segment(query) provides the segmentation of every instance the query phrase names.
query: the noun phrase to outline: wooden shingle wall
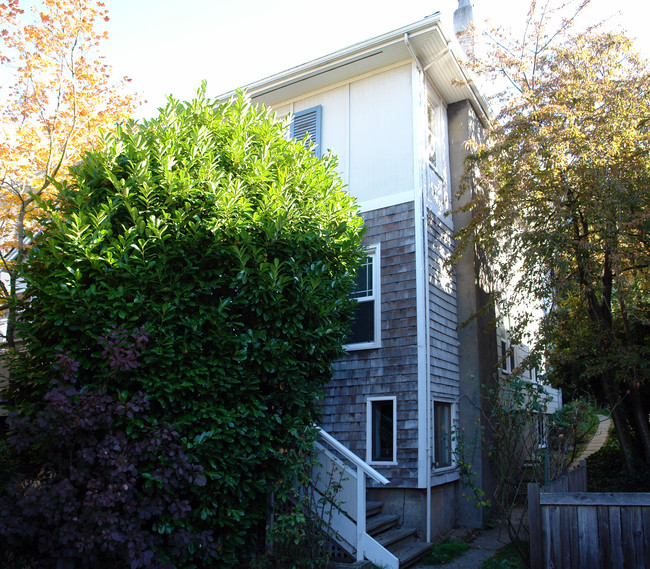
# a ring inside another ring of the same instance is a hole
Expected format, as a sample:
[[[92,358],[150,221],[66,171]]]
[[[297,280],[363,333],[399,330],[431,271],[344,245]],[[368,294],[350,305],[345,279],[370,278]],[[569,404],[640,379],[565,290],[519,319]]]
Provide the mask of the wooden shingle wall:
[[[428,209],[427,213],[428,245],[428,254],[429,318],[431,393],[433,398],[454,402],[457,402],[459,395],[459,347],[457,327],[458,323],[457,308],[457,294],[455,276],[444,264],[451,254],[453,245],[452,232],[447,225]]]
[[[367,229],[365,241],[368,245],[381,244],[381,348],[348,352],[346,356],[335,365],[335,375],[327,389],[324,405],[323,428],[363,459],[366,460],[366,414],[367,398],[375,396],[397,396],[397,465],[374,467],[391,480],[391,487],[417,487],[417,348],[415,234],[414,207],[411,202],[362,213]]]

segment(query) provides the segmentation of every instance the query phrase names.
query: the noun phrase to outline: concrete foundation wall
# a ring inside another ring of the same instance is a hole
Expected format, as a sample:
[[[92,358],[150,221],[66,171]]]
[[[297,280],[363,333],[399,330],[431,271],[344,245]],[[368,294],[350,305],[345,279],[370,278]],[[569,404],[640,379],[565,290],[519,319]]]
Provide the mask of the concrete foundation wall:
[[[426,489],[393,488],[374,488],[368,490],[367,501],[378,501],[383,503],[383,513],[399,516],[399,524],[404,527],[416,528],[420,537],[423,541],[426,536]],[[458,483],[450,483],[431,488],[431,523],[432,533],[431,537],[433,541],[443,536],[455,527],[456,511],[455,507]]]

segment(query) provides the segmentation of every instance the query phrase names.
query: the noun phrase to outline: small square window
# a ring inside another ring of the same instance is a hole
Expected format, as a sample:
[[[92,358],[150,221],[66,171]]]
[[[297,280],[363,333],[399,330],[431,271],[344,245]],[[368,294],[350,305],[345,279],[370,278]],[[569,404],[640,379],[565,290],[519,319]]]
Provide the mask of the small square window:
[[[369,462],[374,463],[388,462],[392,463],[396,462],[396,397],[389,398],[369,398],[368,403],[368,445],[367,458]]]

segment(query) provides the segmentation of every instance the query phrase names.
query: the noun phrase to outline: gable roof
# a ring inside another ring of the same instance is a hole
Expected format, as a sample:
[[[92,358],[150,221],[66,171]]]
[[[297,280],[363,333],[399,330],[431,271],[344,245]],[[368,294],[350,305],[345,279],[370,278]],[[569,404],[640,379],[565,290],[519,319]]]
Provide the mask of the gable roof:
[[[472,74],[464,65],[465,57],[463,50],[455,39],[448,35],[441,25],[440,13],[437,12],[419,21],[370,39],[366,40],[252,83],[243,87],[252,100],[263,98],[266,105],[273,105],[353,78],[364,73],[403,61],[414,60],[420,69],[425,72],[430,81],[447,104],[463,100],[469,100],[478,116],[486,123],[491,117],[488,103],[476,86]],[[228,99],[234,92],[223,94],[219,99]]]

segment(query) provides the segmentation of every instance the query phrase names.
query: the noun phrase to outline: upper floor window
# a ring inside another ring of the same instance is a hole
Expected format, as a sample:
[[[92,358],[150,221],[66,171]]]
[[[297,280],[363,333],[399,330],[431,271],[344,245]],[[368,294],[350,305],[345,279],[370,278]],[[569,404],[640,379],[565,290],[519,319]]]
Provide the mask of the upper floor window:
[[[437,171],[438,167],[439,153],[437,107],[429,100],[427,104],[427,143],[428,161],[430,166]]]
[[[305,147],[310,143],[314,143],[314,153],[319,159],[321,156],[321,123],[322,107],[319,105],[302,111],[296,112],[293,116],[290,129],[290,134],[291,138],[305,142]]]
[[[367,257],[357,273],[355,287],[350,296],[358,301],[346,348],[352,350],[375,348],[380,346],[380,263],[379,244],[367,249]]]

